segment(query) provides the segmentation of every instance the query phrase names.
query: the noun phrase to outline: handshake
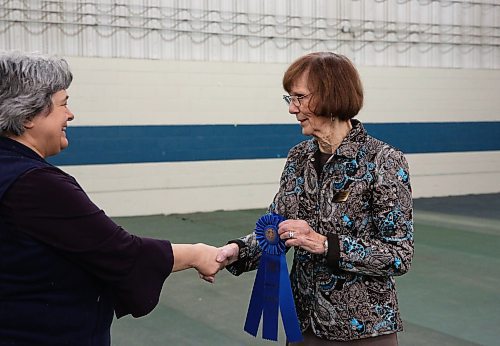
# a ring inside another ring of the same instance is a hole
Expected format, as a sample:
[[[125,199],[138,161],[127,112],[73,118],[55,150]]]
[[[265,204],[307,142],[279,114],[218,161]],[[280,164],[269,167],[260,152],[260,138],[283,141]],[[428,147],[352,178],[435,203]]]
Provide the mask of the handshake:
[[[236,243],[231,243],[218,248],[201,243],[190,245],[183,244],[177,245],[173,244],[174,252],[174,272],[175,270],[175,264],[178,260],[177,255],[175,252],[176,246],[186,246],[190,247],[190,262],[188,266],[178,270],[193,268],[197,269],[201,278],[213,284],[216,273],[226,266],[238,260],[239,254],[239,247]],[[304,220],[296,219],[297,220],[289,219],[279,223],[278,233],[280,238],[284,241],[287,247],[295,246],[314,254],[326,254],[328,247],[327,237],[314,231],[308,223]]]
[[[201,243],[197,244],[172,244],[174,251],[174,271],[191,268],[195,268],[198,272],[201,278],[209,282],[213,283],[217,272],[239,259],[239,246],[234,243],[230,243],[219,248]],[[328,251],[327,242],[327,237],[314,231],[308,223],[304,220],[299,219],[295,220],[289,219],[279,223],[278,233],[280,238],[284,241],[287,247],[295,246],[314,254],[324,254]],[[177,269],[176,265],[180,266]]]
[[[174,255],[174,263],[173,270],[174,272],[191,268],[195,268],[198,272],[200,277],[208,282],[213,283],[215,279],[215,275],[226,266],[234,262],[238,259],[239,252],[239,248],[237,244],[228,244],[219,248],[209,245],[201,243],[195,244],[172,244],[172,247]]]

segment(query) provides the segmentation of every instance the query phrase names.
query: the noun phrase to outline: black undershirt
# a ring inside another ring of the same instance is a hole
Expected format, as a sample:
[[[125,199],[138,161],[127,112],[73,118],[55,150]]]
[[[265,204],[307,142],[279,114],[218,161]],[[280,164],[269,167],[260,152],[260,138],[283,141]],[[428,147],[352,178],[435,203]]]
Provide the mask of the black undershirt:
[[[324,153],[319,150],[317,150],[314,155],[313,157],[314,159],[313,163],[318,176],[319,177],[321,176],[322,170],[327,161],[328,161],[333,154],[331,153]]]

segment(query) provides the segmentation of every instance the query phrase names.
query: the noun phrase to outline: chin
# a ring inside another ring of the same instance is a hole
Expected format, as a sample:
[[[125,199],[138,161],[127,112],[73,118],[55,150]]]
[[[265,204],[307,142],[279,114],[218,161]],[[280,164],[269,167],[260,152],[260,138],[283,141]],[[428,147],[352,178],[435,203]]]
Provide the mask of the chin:
[[[305,136],[310,136],[312,135],[312,131],[308,130],[310,129],[302,128],[302,134]]]
[[[64,146],[62,147],[61,147],[57,154],[65,150],[68,146]]]

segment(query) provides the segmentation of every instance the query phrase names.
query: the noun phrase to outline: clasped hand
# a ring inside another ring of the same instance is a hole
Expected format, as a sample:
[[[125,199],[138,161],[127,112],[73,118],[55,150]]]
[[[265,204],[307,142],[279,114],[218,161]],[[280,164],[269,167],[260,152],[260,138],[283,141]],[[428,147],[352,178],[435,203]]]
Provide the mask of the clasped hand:
[[[231,243],[224,246],[218,248],[214,248],[217,254],[213,257],[218,265],[220,270],[224,268],[228,265],[234,262],[238,259],[239,252],[239,248],[237,244]],[[215,279],[215,274],[219,271],[217,271],[212,274],[207,274],[202,272],[199,270],[199,276],[206,281],[213,283]]]
[[[327,239],[326,236],[320,234],[314,231],[306,221],[298,219],[298,220],[289,219],[280,223],[278,231],[280,238],[284,240],[287,247],[291,247],[294,246],[299,247],[311,253],[318,254],[323,254],[325,250],[324,245],[325,240]]]
[[[224,260],[219,261],[217,260],[219,248],[210,245],[200,243],[198,244],[192,245],[197,247],[196,252],[196,257],[194,262],[192,266],[198,271],[200,278],[211,283],[215,282],[215,275],[222,269],[227,265],[228,261]]]

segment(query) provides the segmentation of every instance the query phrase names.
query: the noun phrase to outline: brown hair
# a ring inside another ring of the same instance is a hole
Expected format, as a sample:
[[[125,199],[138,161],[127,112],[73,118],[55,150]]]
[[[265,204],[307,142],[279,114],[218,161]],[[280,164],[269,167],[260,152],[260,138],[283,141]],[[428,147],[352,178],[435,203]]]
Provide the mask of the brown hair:
[[[290,65],[284,75],[283,80],[283,88],[289,93],[293,85],[304,73],[307,73],[307,79],[308,87],[312,93],[309,105],[313,105],[311,111],[318,116],[335,117],[344,120],[350,119],[357,115],[363,104],[363,87],[358,72],[350,60],[345,56],[329,52],[318,52],[308,54],[299,58]]]

